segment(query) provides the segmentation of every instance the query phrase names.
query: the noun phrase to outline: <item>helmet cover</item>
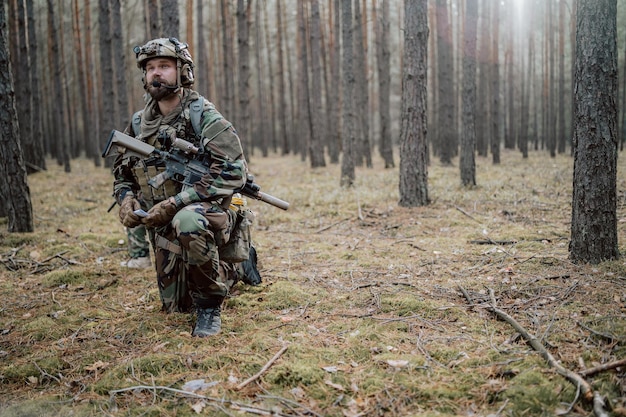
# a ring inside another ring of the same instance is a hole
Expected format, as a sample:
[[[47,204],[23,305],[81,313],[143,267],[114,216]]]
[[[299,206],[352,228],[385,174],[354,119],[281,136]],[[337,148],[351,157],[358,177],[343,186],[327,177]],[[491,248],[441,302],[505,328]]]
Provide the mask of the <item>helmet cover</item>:
[[[186,87],[190,86],[194,83],[193,68],[194,64],[189,49],[188,44],[179,41],[175,38],[172,37],[168,38],[160,38],[152,40],[141,46],[136,46],[132,49],[136,55],[137,66],[145,72],[145,66],[147,61],[153,58],[160,57],[164,57],[176,59],[179,70],[180,84]]]

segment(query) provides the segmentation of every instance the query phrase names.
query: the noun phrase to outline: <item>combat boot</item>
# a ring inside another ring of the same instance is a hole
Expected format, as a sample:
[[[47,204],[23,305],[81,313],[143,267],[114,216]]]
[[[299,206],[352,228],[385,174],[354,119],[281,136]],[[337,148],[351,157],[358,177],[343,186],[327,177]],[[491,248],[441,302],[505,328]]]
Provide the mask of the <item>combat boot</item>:
[[[205,337],[215,335],[219,333],[221,328],[220,307],[213,308],[197,308],[197,320],[192,335],[198,337]]]

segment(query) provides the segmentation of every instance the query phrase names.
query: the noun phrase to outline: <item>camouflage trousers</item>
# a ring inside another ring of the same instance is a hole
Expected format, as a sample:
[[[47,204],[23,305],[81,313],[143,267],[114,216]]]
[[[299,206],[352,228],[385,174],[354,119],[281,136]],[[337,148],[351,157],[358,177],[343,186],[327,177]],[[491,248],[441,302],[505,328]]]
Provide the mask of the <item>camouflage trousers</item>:
[[[147,233],[145,225],[141,225],[133,228],[127,228],[128,252],[130,258],[148,257],[150,253],[150,246],[147,237]]]
[[[188,311],[193,307],[206,308],[219,306],[237,281],[241,280],[244,273],[241,265],[227,263],[220,260],[218,247],[228,242],[237,214],[231,210],[224,210],[220,207],[209,203],[195,203],[185,207],[176,214],[171,223],[163,227],[149,230],[151,242],[155,252],[157,279],[164,312]]]

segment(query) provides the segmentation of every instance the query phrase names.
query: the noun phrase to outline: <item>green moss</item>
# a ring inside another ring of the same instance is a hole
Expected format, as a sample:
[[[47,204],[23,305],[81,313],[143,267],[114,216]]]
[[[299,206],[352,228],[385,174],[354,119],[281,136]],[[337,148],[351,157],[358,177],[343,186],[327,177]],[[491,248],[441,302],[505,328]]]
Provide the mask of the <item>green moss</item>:
[[[570,384],[563,386],[567,382],[561,381],[555,382],[551,375],[544,374],[541,369],[530,369],[521,373],[510,381],[510,386],[502,393],[503,397],[509,400],[509,405],[506,409],[514,416],[549,416],[554,415],[553,410],[557,407],[561,401],[568,402],[573,401],[575,392],[574,388]]]
[[[303,306],[311,302],[311,296],[303,290],[303,288],[288,281],[278,281],[268,288],[268,293],[263,304],[265,308],[276,310],[280,310],[294,307]]]
[[[72,284],[70,285],[82,284],[86,281],[88,277],[82,272],[73,270],[56,270],[51,272],[50,272],[43,277],[42,282],[45,285],[49,287],[54,287],[58,286]]]
[[[290,363],[283,363],[270,368],[264,379],[270,383],[278,385],[287,388],[303,385],[308,386],[322,381],[324,376],[324,371],[318,367],[302,362],[294,362]]]
[[[29,336],[38,341],[49,340],[53,341],[59,339],[64,333],[64,328],[52,318],[47,316],[40,316],[25,323],[23,328],[25,333]]]

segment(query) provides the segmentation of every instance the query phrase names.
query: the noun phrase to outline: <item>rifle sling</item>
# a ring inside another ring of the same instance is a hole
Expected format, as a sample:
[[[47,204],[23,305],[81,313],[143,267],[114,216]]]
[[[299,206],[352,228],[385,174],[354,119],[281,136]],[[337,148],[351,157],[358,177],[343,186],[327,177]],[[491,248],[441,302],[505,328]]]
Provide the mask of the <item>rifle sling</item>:
[[[155,242],[158,247],[162,248],[178,255],[182,255],[182,249],[180,245],[176,243],[171,241],[160,235],[156,235]]]

